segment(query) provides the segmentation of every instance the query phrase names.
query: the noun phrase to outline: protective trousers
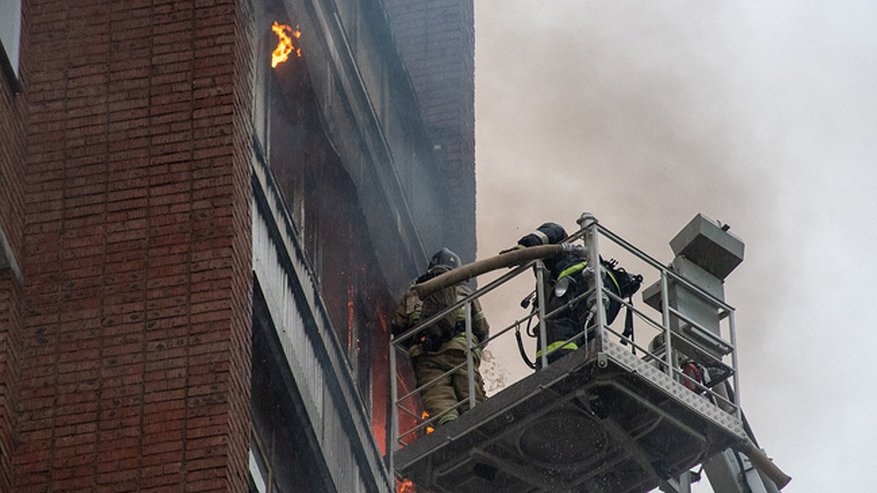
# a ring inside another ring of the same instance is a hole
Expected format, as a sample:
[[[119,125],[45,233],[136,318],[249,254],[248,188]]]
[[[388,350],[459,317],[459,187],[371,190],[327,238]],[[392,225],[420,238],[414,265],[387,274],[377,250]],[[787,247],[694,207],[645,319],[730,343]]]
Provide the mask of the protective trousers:
[[[459,417],[460,412],[469,409],[468,404],[463,404],[455,409],[456,403],[469,400],[469,384],[467,370],[465,349],[447,348],[440,352],[425,352],[414,358],[413,363],[416,378],[419,385],[428,385],[421,394],[425,408],[431,417],[440,416],[437,423],[440,425],[453,420]],[[473,355],[474,360],[473,369],[475,384],[475,401],[481,403],[485,398],[484,383],[479,371],[480,359],[477,350]],[[453,368],[462,364],[462,366],[451,372]]]

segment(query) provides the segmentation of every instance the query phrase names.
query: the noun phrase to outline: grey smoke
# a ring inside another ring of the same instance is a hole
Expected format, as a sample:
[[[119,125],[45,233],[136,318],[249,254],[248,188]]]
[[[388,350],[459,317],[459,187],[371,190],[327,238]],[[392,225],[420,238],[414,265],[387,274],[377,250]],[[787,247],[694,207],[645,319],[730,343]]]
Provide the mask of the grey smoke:
[[[746,261],[727,279],[726,298],[738,308],[743,403],[761,443],[794,478],[791,492],[866,491],[876,475],[869,467],[877,426],[854,416],[877,416],[877,402],[866,389],[877,332],[870,297],[877,269],[870,253],[877,238],[874,191],[877,181],[877,99],[872,88],[877,87],[877,5],[862,1],[822,2],[658,2],[479,0],[476,4],[476,98],[479,258],[490,256],[545,220],[559,221],[570,229],[581,211],[593,211],[603,223],[659,258],[670,261],[669,239],[699,211],[724,222],[746,243]]]

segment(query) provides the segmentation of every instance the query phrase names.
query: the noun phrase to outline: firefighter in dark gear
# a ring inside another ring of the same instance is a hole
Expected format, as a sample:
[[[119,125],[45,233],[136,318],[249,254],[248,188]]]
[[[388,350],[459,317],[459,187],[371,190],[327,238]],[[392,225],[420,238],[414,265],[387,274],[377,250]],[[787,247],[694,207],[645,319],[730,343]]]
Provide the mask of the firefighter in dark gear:
[[[573,301],[591,288],[593,276],[587,275],[588,259],[585,252],[573,250],[556,257],[547,259],[543,262],[548,271],[545,282],[543,299],[547,300],[545,310],[546,315],[560,308],[560,311],[547,317],[546,322],[547,357],[549,364],[584,345],[586,328],[592,328],[594,323],[593,295]],[[541,225],[534,231],[520,238],[515,248],[523,248],[541,245],[561,243],[567,236],[563,227],[553,222],[549,222]],[[618,314],[622,304],[603,294],[606,325],[610,324]],[[623,289],[619,288],[617,280],[609,269],[604,269],[602,279],[607,288],[621,296]],[[537,365],[541,362],[541,347],[537,347]],[[594,336],[592,332],[588,332],[588,339]],[[640,286],[637,280],[634,291]]]
[[[423,405],[430,416],[438,417],[438,425],[444,424],[457,418],[462,411],[468,409],[467,403],[455,408],[458,402],[467,401],[470,395],[466,361],[465,304],[422,330],[413,338],[408,350],[413,366],[418,387],[429,384],[422,392]],[[471,291],[462,282],[433,293],[421,300],[413,289],[409,289],[403,296],[397,308],[393,323],[393,334],[400,334],[416,326],[421,320],[425,320],[470,295]],[[459,257],[449,249],[444,248],[431,257],[426,273],[419,277],[412,285],[424,282],[461,265]],[[474,346],[488,337],[489,327],[477,299],[471,302],[471,323]],[[482,351],[480,347],[473,350],[475,389],[475,401],[480,402],[485,399],[484,385],[479,369]],[[460,364],[464,365],[445,375],[449,371]]]

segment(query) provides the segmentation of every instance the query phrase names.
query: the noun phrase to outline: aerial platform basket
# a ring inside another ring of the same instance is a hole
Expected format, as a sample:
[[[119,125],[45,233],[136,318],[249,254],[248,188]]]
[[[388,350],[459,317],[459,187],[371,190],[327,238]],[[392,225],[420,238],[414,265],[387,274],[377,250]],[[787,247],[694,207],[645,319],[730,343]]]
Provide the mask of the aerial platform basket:
[[[601,351],[577,351],[520,381],[464,414],[458,419],[396,451],[394,457],[396,472],[433,492],[644,492],[672,481],[710,456],[747,438],[737,415],[725,412],[649,363],[631,354],[628,347],[606,339]]]
[[[597,223],[593,216],[585,213],[579,221],[581,229],[566,240],[564,253],[574,241],[583,240],[582,252],[587,254],[588,291],[568,303],[586,299],[594,319],[587,325],[590,341],[549,365],[547,359],[545,321],[555,314],[546,312],[543,299],[530,314],[492,335],[490,341],[518,331],[520,324],[538,321],[541,368],[481,403],[474,402],[473,352],[489,341],[473,342],[470,313],[471,303],[533,268],[536,275],[536,297],[544,296],[546,283],[542,258],[561,245],[546,245],[517,250],[461,267],[414,287],[421,295],[492,269],[519,266],[392,341],[390,354],[392,411],[391,443],[399,448],[387,457],[392,471],[433,493],[502,492],[564,492],[643,493],[658,487],[667,492],[687,491],[688,471],[730,447],[744,452],[760,470],[771,472],[779,485],[789,481],[754,445],[746,429],[740,404],[734,309],[723,301],[722,279],[742,258],[742,243],[727,234],[727,229],[699,214],[680,234],[685,236],[674,264],[667,267]],[[466,309],[467,367],[470,401],[458,403],[458,410],[469,409],[456,419],[426,434],[440,416],[422,417],[417,408],[417,394],[431,382],[400,396],[396,355],[404,353],[404,342],[445,314],[460,307]],[[649,313],[603,288],[601,255],[621,254],[628,269],[656,282],[642,293]],[[649,342],[646,346],[612,329],[604,319],[604,306],[611,298],[640,320],[636,337]],[[616,250],[601,250],[600,239],[607,239]],[[692,366],[703,370],[692,378],[685,369]],[[726,260],[721,270],[713,269],[716,258]],[[413,426],[402,431],[402,419]]]

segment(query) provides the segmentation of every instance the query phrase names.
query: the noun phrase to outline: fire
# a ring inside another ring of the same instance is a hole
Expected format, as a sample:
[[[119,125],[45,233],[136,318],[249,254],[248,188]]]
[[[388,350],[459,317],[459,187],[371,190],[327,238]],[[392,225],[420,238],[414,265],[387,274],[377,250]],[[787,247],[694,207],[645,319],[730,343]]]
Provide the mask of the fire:
[[[414,483],[410,480],[406,479],[406,480],[397,481],[397,493],[415,493],[415,487]]]
[[[435,431],[434,427],[428,425],[425,429],[425,433],[427,434],[431,434]],[[422,420],[426,420],[430,416],[428,412],[427,411],[423,411],[421,417]]]
[[[294,53],[296,57],[301,57],[301,49],[296,47],[293,38],[297,41],[301,36],[301,32],[298,25],[294,28],[288,25],[279,23],[275,21],[272,26],[272,30],[278,37],[278,44],[272,53],[272,68],[276,68],[280,64],[286,61],[290,54]]]

